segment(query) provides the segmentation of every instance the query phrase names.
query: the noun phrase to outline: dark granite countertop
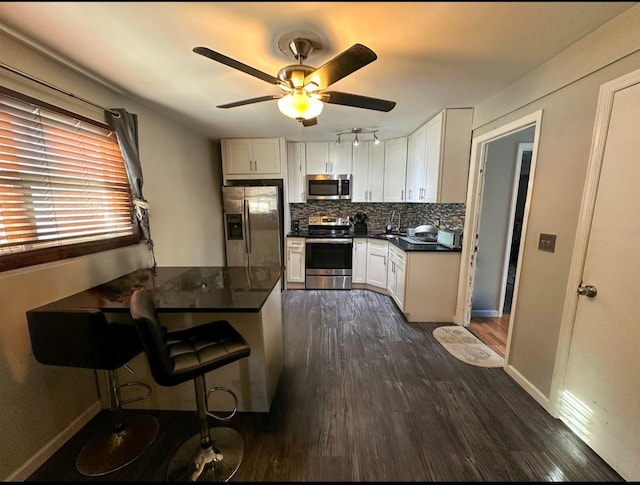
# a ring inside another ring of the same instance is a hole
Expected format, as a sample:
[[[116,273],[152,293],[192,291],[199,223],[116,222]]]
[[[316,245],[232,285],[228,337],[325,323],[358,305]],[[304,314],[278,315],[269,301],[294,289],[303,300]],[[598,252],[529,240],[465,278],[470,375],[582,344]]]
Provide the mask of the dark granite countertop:
[[[136,288],[147,288],[152,290],[158,312],[259,312],[283,273],[281,267],[158,267],[154,269],[140,269],[103,284],[42,306],[30,311],[61,311],[74,308],[93,308],[111,312],[128,312],[130,296]]]
[[[379,233],[371,233],[367,234],[353,234],[349,237],[356,238],[368,238],[382,240],[386,240],[406,252],[447,252],[449,253],[454,252],[461,253],[461,248],[453,249],[437,244],[413,244],[399,238],[389,239],[381,237]],[[289,232],[286,237],[301,237],[303,238],[307,236],[306,232],[301,231],[298,233]]]
[[[445,252],[449,253],[453,252],[461,253],[461,248],[453,249],[437,244],[413,244],[401,238],[395,238],[389,239],[376,235],[369,235],[367,236],[360,236],[381,240],[387,240],[391,244],[407,252]]]

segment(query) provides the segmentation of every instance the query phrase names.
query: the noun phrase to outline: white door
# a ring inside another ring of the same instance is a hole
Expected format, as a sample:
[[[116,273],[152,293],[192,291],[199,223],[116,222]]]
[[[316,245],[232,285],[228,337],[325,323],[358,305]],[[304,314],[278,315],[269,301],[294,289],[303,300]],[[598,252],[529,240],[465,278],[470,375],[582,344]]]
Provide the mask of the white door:
[[[559,397],[560,418],[627,481],[640,481],[640,255],[638,251],[640,225],[638,221],[640,169],[640,70],[602,86],[591,158],[572,269],[578,268],[567,292],[575,304],[575,318],[567,333],[570,342],[563,388]],[[596,288],[595,297],[577,293],[586,293],[588,284]]]

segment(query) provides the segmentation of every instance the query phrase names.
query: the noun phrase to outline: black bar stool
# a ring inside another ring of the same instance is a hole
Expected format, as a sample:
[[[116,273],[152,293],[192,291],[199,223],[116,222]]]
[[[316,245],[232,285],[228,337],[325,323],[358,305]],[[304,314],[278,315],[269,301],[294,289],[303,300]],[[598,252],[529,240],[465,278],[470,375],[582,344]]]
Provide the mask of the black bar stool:
[[[158,435],[159,423],[155,417],[144,415],[123,416],[122,405],[149,397],[151,389],[146,383],[132,382],[120,385],[118,380],[117,369],[126,365],[134,357],[142,352],[143,348],[136,327],[130,323],[109,322],[101,311],[93,309],[78,309],[61,312],[49,311],[28,311],[27,317],[33,355],[40,364],[97,369],[106,371],[112,425],[101,430],[87,442],[77,457],[76,468],[84,476],[101,476],[117,470],[129,464],[145,452]],[[120,390],[129,386],[140,386],[146,389],[146,394],[122,401]]]
[[[183,443],[172,457],[167,469],[167,479],[174,481],[227,481],[235,474],[242,460],[244,449],[243,437],[235,430],[228,427],[209,427],[206,417],[210,416],[221,421],[227,421],[236,414],[238,401],[236,396],[230,389],[218,386],[207,390],[204,375],[208,372],[250,355],[251,348],[241,335],[227,321],[221,320],[170,333],[160,324],[151,292],[140,288],[133,293],[130,303],[131,315],[137,325],[154,381],[163,386],[173,386],[190,380],[194,382],[198,415],[200,422],[200,432]],[[234,409],[225,416],[217,415],[208,410],[207,399],[211,392],[222,391],[229,393],[235,401]]]

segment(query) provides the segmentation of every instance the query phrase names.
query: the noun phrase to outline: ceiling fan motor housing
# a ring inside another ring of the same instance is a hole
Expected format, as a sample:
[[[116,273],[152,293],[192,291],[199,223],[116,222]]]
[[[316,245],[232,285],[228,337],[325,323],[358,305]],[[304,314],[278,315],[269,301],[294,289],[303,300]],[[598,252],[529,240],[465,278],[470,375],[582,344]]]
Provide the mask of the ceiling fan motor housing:
[[[291,88],[300,88],[304,87],[304,81],[306,76],[317,69],[314,67],[301,64],[294,64],[283,67],[278,73],[277,77],[281,80],[287,82]]]

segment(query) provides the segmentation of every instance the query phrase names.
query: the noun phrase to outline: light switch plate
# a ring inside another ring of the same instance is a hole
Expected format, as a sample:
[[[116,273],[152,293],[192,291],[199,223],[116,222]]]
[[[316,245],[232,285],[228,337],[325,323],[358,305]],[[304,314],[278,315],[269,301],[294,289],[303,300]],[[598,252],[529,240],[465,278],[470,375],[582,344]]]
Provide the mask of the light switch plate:
[[[540,233],[538,248],[539,250],[553,253],[555,249],[556,235],[554,234],[550,234]]]

